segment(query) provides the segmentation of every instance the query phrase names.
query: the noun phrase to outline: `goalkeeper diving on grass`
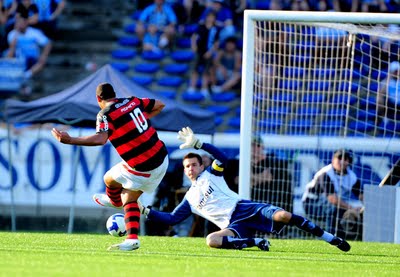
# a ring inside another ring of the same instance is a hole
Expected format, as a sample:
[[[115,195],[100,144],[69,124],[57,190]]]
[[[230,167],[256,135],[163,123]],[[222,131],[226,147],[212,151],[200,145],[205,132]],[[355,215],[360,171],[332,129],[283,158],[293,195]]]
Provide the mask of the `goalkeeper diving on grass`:
[[[148,219],[157,222],[173,225],[181,222],[194,213],[212,222],[218,226],[221,230],[209,234],[206,239],[207,245],[215,248],[240,249],[257,246],[260,250],[269,251],[270,244],[267,239],[254,237],[256,231],[279,234],[286,225],[295,226],[333,245],[346,252],[350,250],[350,246],[345,240],[325,231],[309,220],[301,216],[288,212],[281,208],[267,203],[260,203],[242,199],[239,195],[228,188],[223,176],[224,165],[227,161],[227,157],[212,144],[204,143],[197,139],[191,128],[187,127],[178,132],[178,138],[184,142],[180,145],[180,149],[189,148],[201,149],[213,155],[216,160],[205,170],[201,156],[195,153],[189,153],[183,157],[184,174],[191,180],[191,186],[185,195],[182,201],[171,213],[157,211],[148,207],[144,207],[139,203],[140,212],[146,215]]]

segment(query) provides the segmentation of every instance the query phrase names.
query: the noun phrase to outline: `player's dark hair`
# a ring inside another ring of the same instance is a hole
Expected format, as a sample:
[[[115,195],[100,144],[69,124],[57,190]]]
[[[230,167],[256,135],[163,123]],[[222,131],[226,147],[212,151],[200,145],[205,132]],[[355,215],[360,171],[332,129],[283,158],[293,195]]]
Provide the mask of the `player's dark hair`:
[[[202,158],[199,154],[193,153],[189,153],[187,154],[183,157],[183,161],[187,159],[196,158],[198,159],[200,165],[204,164],[203,163]]]
[[[103,100],[111,99],[116,97],[116,94],[111,84],[107,83],[102,83],[98,85],[96,89],[96,95]]]
[[[340,159],[344,156],[344,159],[349,161],[350,165],[351,163],[352,165],[354,156],[353,151],[352,151],[348,149],[339,149],[335,151],[333,157]]]

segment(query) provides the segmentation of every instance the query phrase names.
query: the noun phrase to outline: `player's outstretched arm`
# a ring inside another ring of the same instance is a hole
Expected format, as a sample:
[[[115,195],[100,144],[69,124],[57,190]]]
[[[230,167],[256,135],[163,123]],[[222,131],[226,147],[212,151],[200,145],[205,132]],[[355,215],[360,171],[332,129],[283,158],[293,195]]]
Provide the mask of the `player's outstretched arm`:
[[[86,136],[80,137],[71,137],[68,133],[68,132],[57,130],[59,129],[53,128],[51,131],[52,135],[60,142],[66,144],[78,145],[87,146],[93,146],[104,145],[107,141],[108,137],[108,133],[104,132],[100,132],[93,135]]]

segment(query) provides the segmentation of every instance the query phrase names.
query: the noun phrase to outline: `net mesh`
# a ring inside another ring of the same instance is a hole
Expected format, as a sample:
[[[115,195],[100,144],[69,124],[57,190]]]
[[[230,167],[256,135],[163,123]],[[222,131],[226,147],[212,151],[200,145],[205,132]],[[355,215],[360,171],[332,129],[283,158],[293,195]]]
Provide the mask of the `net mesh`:
[[[352,166],[354,172],[360,180],[362,187],[367,184],[377,185],[399,157],[391,147],[398,139],[400,127],[397,105],[400,96],[397,92],[399,71],[399,29],[393,25],[376,25],[301,23],[254,21],[255,37],[254,52],[252,126],[253,136],[252,150],[251,199],[271,203],[293,212],[307,216],[301,199],[307,185],[318,170],[331,162],[333,152],[340,147],[349,148],[356,153]],[[335,232],[341,229],[348,238],[361,239],[364,221],[362,213],[349,213],[335,217]],[[283,234],[290,236],[305,236],[296,230],[290,228]],[[323,228],[329,228],[326,218],[316,220]],[[351,196],[356,206],[360,204],[353,192]],[[373,203],[376,206],[384,203]]]

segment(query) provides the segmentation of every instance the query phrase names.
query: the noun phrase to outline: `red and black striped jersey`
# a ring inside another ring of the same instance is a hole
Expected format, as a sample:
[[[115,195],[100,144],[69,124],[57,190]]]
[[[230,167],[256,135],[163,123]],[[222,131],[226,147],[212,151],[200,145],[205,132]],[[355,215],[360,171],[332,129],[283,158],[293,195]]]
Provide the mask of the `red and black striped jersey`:
[[[160,140],[154,127],[152,127],[147,115],[151,112],[155,104],[155,99],[131,97],[129,98],[116,98],[115,102],[100,111],[97,116],[96,128],[96,132],[108,132],[109,139],[123,160],[130,166],[139,171],[149,171],[161,165],[168,153],[164,143]]]

